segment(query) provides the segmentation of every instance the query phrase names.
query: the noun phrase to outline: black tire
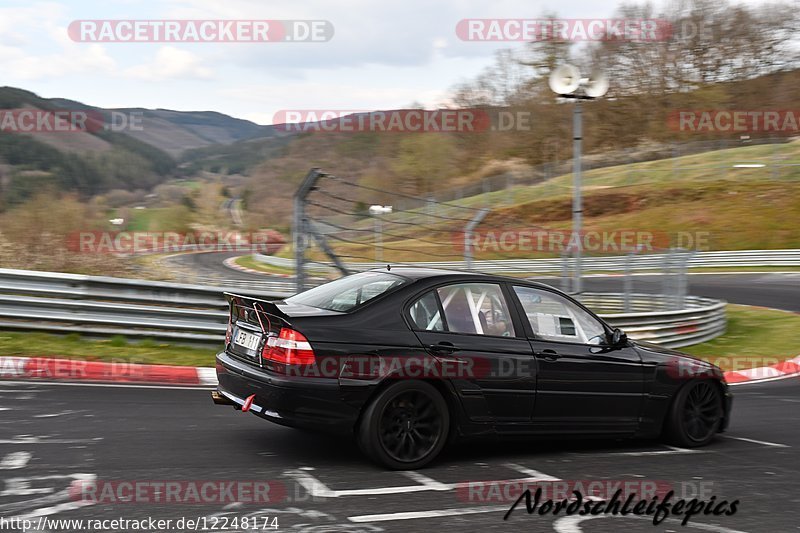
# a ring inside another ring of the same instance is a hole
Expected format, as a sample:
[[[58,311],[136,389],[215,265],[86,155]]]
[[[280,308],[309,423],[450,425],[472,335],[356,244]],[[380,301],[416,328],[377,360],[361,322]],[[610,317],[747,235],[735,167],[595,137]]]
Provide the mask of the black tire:
[[[715,382],[708,380],[693,380],[682,387],[678,392],[667,416],[664,435],[666,440],[678,446],[689,448],[703,446],[711,442],[718,431],[723,418],[723,402],[719,387]]]
[[[422,381],[397,381],[384,389],[373,399],[364,412],[357,433],[359,445],[364,453],[378,464],[395,470],[409,470],[422,468],[436,458],[445,445],[450,429],[450,416],[446,401],[434,386]]]

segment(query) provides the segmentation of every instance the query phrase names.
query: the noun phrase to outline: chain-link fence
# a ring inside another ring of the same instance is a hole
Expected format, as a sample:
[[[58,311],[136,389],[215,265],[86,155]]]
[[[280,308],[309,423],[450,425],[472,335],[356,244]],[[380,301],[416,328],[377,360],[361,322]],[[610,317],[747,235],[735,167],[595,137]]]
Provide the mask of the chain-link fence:
[[[582,158],[582,169],[586,186],[592,184],[592,171],[621,166],[613,183],[617,188],[667,180],[678,182],[685,179],[717,179],[722,173],[729,178],[756,176],[771,180],[795,179],[800,158],[787,156],[783,147],[793,138],[779,137],[753,138],[745,136],[739,139],[719,139],[667,144],[657,144],[604,154],[585,154]],[[573,161],[571,157],[532,166],[521,165],[516,169],[488,175],[465,186],[440,190],[414,199],[398,198],[394,203],[399,210],[422,208],[426,203],[452,202],[486,206],[510,205],[529,198],[522,189],[535,185],[545,185],[554,178],[569,176],[573,170]],[[569,183],[556,182],[546,189],[548,194],[568,192]],[[705,153],[707,162],[678,160],[686,156],[691,156]],[[743,154],[739,151],[725,151],[746,147],[758,147]],[[636,163],[648,163],[648,165],[633,165]]]
[[[650,228],[628,228],[572,234],[569,203],[572,192],[571,162],[554,162],[534,168],[529,173],[509,172],[454,190],[425,194],[413,194],[313,169],[295,199],[295,263],[300,265],[298,286],[304,286],[308,274],[332,277],[348,271],[348,265],[404,265],[457,263],[463,269],[504,271],[507,262],[540,259],[556,261],[558,266],[543,262],[519,275],[545,275],[566,291],[574,292],[575,263],[574,252],[579,245],[584,259],[584,274],[614,274],[623,278],[622,293],[626,295],[623,308],[630,307],[630,295],[642,293],[636,278],[643,270],[662,276],[659,284],[647,283],[647,292],[666,296],[662,301],[670,308],[680,308],[688,293],[688,263],[695,251],[713,249],[717,243],[702,231],[673,233]],[[746,181],[797,180],[800,163],[800,152],[789,147],[784,138],[718,140],[660,146],[628,154],[628,158],[588,156],[584,162],[584,187],[605,193],[607,189],[667,182],[667,189],[680,189],[682,181],[688,188],[697,181],[740,180]],[[554,208],[565,207],[544,222],[533,224],[525,220],[529,209],[548,205],[552,199]],[[639,160],[648,164],[616,166]],[[648,194],[659,194],[660,188],[650,188]],[[613,215],[616,209],[611,204],[606,211]],[[702,157],[679,158],[703,153]],[[729,148],[751,147],[744,151]]]

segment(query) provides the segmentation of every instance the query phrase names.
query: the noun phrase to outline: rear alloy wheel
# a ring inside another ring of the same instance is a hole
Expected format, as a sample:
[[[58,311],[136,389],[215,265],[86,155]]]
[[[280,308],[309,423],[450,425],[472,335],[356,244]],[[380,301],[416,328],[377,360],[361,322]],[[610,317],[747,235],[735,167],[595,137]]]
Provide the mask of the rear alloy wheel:
[[[449,430],[449,414],[445,400],[432,385],[419,381],[404,381],[394,383],[379,393],[365,411],[358,435],[360,446],[375,462],[394,469],[416,469],[426,465],[438,455],[444,446]]]
[[[713,439],[721,424],[723,415],[722,399],[718,386],[714,382],[706,380],[697,380],[687,384],[679,391],[672,406],[667,423],[667,438],[679,446],[690,447],[704,446]]]

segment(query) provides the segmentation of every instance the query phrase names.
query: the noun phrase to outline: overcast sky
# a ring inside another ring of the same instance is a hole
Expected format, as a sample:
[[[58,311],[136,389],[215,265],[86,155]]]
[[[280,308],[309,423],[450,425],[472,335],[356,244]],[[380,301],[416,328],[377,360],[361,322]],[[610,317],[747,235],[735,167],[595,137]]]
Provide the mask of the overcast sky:
[[[25,88],[46,97],[64,97],[103,107],[138,107],[217,111],[264,124],[271,123],[274,112],[285,109],[386,109],[419,102],[431,107],[446,100],[449,90],[460,81],[471,79],[490,63],[495,51],[512,44],[460,41],[455,32],[457,21],[467,18],[535,18],[551,12],[563,18],[597,18],[613,16],[616,3],[591,0],[496,0],[481,2],[466,0],[177,0],[150,2],[143,0],[63,1],[1,0],[0,6],[0,84]],[[87,43],[71,41],[66,29],[72,21],[87,19],[307,19],[331,21],[336,32],[332,40],[322,43]]]

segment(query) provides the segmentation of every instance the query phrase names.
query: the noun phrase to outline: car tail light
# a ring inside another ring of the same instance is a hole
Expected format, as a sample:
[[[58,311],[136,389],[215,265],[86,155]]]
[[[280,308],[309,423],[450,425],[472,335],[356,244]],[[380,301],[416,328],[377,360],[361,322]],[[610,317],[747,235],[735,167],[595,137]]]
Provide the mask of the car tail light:
[[[288,365],[310,365],[315,363],[315,354],[306,337],[296,330],[284,327],[280,331],[278,336],[269,337],[262,351],[262,358],[266,360]]]

